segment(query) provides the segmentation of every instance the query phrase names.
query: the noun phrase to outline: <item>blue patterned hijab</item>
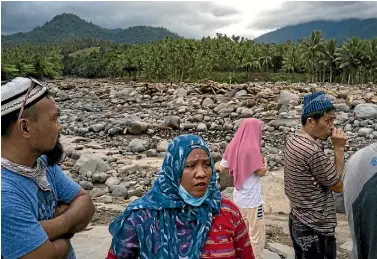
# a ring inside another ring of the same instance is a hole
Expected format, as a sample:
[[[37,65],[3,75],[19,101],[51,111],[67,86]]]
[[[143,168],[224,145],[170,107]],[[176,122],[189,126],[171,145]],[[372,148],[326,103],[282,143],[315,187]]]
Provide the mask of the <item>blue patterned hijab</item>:
[[[166,155],[160,170],[159,176],[156,180],[151,190],[147,192],[144,196],[128,205],[127,209],[110,224],[109,230],[113,237],[111,248],[116,256],[121,253],[121,247],[124,243],[124,223],[134,212],[142,210],[148,210],[151,217],[145,217],[145,221],[142,226],[135,229],[140,242],[140,258],[163,258],[167,259],[182,258],[187,258],[191,259],[200,258],[202,249],[211,226],[213,216],[219,213],[221,202],[221,194],[216,185],[216,171],[214,168],[214,163],[207,145],[199,136],[190,134],[176,137],[169,145]],[[206,151],[211,161],[213,172],[208,189],[208,196],[201,206],[194,207],[184,202],[178,192],[182,175],[188,155],[194,148],[200,148]],[[188,222],[196,221],[189,247],[184,254],[179,247],[176,223],[177,216],[181,220]],[[156,240],[156,235],[159,244],[158,254],[154,254],[155,249],[151,240]],[[155,232],[153,227],[157,219],[159,222],[161,231]]]

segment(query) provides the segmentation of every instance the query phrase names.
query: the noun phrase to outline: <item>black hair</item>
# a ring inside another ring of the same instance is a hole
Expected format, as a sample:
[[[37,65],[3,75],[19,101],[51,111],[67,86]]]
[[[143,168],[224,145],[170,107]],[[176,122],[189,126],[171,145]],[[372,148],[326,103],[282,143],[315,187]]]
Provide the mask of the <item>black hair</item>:
[[[323,110],[317,111],[307,114],[301,116],[301,122],[303,126],[305,126],[308,118],[312,118],[317,122],[327,113],[331,111],[335,110],[335,107],[331,107]]]

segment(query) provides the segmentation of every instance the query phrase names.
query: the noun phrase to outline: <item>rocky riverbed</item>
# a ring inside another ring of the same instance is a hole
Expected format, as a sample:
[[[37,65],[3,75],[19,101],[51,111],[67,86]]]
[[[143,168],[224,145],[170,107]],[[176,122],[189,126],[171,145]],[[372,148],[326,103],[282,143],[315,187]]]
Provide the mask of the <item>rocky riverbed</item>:
[[[123,82],[107,80],[65,79],[46,82],[62,110],[61,122],[64,127],[61,138],[67,154],[62,164],[63,171],[86,189],[97,204],[117,204],[122,206],[141,196],[151,187],[156,176],[170,140],[174,137],[186,133],[195,133],[204,138],[210,146],[215,162],[219,162],[227,144],[244,118],[253,117],[263,120],[263,153],[268,158],[270,171],[278,170],[284,165],[283,149],[286,136],[300,127],[301,100],[305,94],[315,90],[325,90],[336,105],[337,111],[336,125],[344,130],[350,139],[346,154],[347,160],[355,151],[377,140],[377,92],[375,86],[371,84],[352,86],[329,84],[250,83],[239,85],[220,84],[212,82],[203,82],[199,84],[154,84],[134,82]],[[282,171],[268,177],[263,181],[278,182],[271,187],[275,191],[280,190],[280,200],[273,196],[266,205],[266,214],[287,214],[289,207],[279,202],[284,196],[282,180]],[[100,209],[94,218],[92,223],[104,224],[112,217],[111,211],[104,212]],[[342,195],[337,198],[337,211],[342,212]],[[326,152],[332,154],[331,141],[324,143]],[[221,177],[222,190],[229,186],[226,179]],[[266,197],[272,193],[263,192]]]

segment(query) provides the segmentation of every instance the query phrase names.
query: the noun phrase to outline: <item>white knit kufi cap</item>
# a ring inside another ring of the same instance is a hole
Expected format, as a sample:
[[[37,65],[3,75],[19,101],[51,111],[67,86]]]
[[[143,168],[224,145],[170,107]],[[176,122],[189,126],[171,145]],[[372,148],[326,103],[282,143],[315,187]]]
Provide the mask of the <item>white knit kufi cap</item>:
[[[17,110],[20,110],[23,104],[24,99],[27,92],[33,81],[35,83],[34,87],[31,90],[26,101],[25,106],[34,102],[43,96],[47,94],[47,88],[33,78],[16,77],[10,81],[3,85],[1,85],[1,117]]]

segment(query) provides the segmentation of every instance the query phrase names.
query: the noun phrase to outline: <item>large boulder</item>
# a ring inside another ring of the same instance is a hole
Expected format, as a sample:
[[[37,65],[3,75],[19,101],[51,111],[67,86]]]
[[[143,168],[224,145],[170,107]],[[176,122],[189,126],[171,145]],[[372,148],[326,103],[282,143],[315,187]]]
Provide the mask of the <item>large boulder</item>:
[[[205,123],[199,123],[197,127],[197,131],[200,132],[207,132],[208,131],[207,127]]]
[[[92,153],[85,153],[80,156],[80,157],[76,162],[74,165],[73,169],[76,170],[82,174],[85,174],[90,171],[94,174],[95,173],[105,172],[109,170],[110,170],[110,166],[101,158]]]
[[[103,123],[97,123],[99,124],[95,124],[91,126],[91,129],[96,133],[101,131],[105,129],[106,125]]]
[[[78,183],[80,184],[80,186],[85,190],[92,190],[93,188],[93,184],[90,182],[86,181],[82,181]]]
[[[59,98],[60,101],[64,101],[72,99],[71,98],[68,94],[62,91],[60,91],[56,93],[56,97]]]
[[[239,127],[242,122],[245,118],[242,118],[234,121],[233,130],[236,131]]]
[[[239,91],[235,94],[235,98],[240,98],[238,97],[246,96],[247,95],[247,91],[245,90],[241,90]]]
[[[118,178],[114,177],[110,177],[106,180],[105,185],[109,187],[115,186],[120,184],[120,180]]]
[[[373,131],[375,131],[371,128],[370,128],[362,127],[364,128],[360,128],[358,132],[359,135],[364,136],[372,134]]]
[[[162,140],[162,141],[158,143],[157,147],[157,151],[160,152],[167,152],[168,148],[169,142],[168,140]]]
[[[183,88],[179,88],[175,91],[175,95],[179,97],[187,97],[187,90]]]
[[[129,144],[129,147],[132,152],[142,152],[148,149],[149,144],[147,140],[144,140],[135,138],[134,140],[133,138]]]
[[[233,177],[231,176],[227,173],[224,174],[224,173],[219,172],[220,161],[217,161],[215,165],[215,168],[218,174],[219,178],[219,183],[221,187],[220,190],[222,191],[229,187],[233,187]],[[213,152],[216,153],[218,152]]]
[[[92,188],[94,189],[90,190],[89,194],[92,198],[96,198],[104,195],[107,194],[108,191],[107,188]]]
[[[114,187],[111,193],[111,196],[116,197],[120,197],[127,198],[128,196],[128,192],[127,188],[123,185],[118,185]]]
[[[204,99],[202,103],[202,107],[205,108],[209,106],[214,104],[214,102],[210,97],[209,99],[208,97]]]
[[[349,112],[350,110],[350,108],[347,104],[343,103],[337,103],[339,104],[334,104],[334,106],[336,109],[336,111]]]
[[[216,107],[214,109],[215,112],[218,112],[225,108],[228,108],[229,106],[227,103],[223,102],[221,103]]]
[[[127,132],[136,135],[138,135],[146,131],[147,131],[148,127],[149,127],[148,123],[139,121],[133,121],[127,128]]]
[[[298,104],[300,100],[300,97],[296,94],[293,93],[286,90],[282,90],[278,98],[278,105],[277,109],[281,109],[280,108],[283,104],[287,104],[286,105],[291,101],[292,101],[296,104]]]
[[[180,118],[177,116],[169,116],[165,118],[164,123],[165,124],[169,127],[171,127],[173,129],[180,129]]]
[[[110,95],[110,96],[114,96],[120,98],[124,97],[128,97],[131,92],[133,92],[134,89],[132,88],[126,88],[119,91],[111,90]]]
[[[377,105],[375,104],[368,103],[364,104],[359,104],[355,107],[354,112],[356,118],[359,119],[368,119],[377,118]]]
[[[128,165],[125,165],[120,168],[117,170],[120,175],[130,175],[134,174],[139,170],[139,166],[136,164],[132,164]]]

